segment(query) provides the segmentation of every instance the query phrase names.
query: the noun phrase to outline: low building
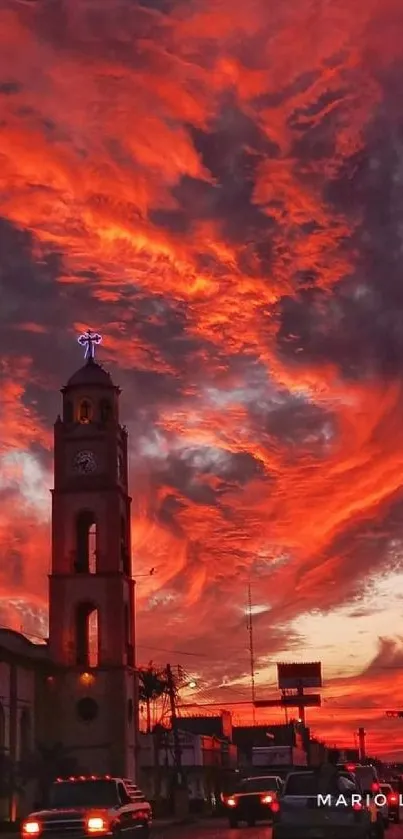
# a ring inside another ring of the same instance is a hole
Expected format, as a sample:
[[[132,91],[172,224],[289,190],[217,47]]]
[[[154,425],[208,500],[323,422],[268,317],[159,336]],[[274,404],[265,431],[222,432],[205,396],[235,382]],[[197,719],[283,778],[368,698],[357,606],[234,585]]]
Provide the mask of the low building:
[[[254,758],[258,752],[267,751],[276,747],[287,747],[299,753],[299,763],[302,759],[301,752],[307,753],[307,745],[309,741],[309,730],[300,724],[292,722],[284,725],[263,725],[234,727],[232,735],[234,744],[237,746],[239,758],[239,767],[253,766],[256,762]]]
[[[44,693],[48,669],[47,653],[48,649],[46,644],[35,644],[21,634],[9,629],[0,629],[0,753],[2,762],[0,796],[0,820],[14,820],[16,813],[23,814],[31,809],[36,790],[33,780],[25,786],[24,795],[17,793],[20,786],[16,773],[17,769],[19,775],[25,771],[29,777],[28,767],[24,767],[24,762],[30,758],[37,744],[45,736],[46,704]]]
[[[203,715],[181,716],[180,721],[181,730],[191,732],[195,734],[200,734],[214,736],[229,742],[233,742],[233,733],[232,716],[229,711],[223,710],[214,714]]]
[[[323,742],[319,741],[315,738],[311,738],[309,744],[309,763],[312,767],[319,766],[326,761],[327,757],[327,748]]]
[[[213,735],[197,734],[181,730],[178,735],[180,744],[181,766],[186,779],[191,809],[193,810],[214,809],[223,788],[223,780],[229,770],[235,770],[237,763],[237,750],[232,744]],[[160,735],[139,733],[139,783],[147,797],[157,805],[157,809],[165,810],[164,803],[170,800],[175,769],[175,751],[172,731],[159,732]]]

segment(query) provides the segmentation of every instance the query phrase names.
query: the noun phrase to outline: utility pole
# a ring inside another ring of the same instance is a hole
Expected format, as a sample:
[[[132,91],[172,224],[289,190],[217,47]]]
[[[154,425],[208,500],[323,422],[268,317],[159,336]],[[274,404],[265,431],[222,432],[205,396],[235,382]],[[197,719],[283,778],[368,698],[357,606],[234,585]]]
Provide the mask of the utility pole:
[[[249,634],[250,669],[251,677],[251,696],[253,712],[253,725],[256,726],[256,712],[255,703],[256,699],[255,690],[255,665],[254,648],[253,625],[252,597],[251,592],[251,586],[249,582],[248,589],[248,618],[247,627]]]
[[[171,714],[171,724],[173,737],[174,749],[175,779],[175,788],[181,787],[183,782],[182,773],[182,757],[180,741],[178,728],[178,724],[176,709],[176,696],[175,685],[171,667],[171,665],[167,664],[166,669],[168,693],[169,697]]]
[[[179,734],[176,704],[176,690],[171,665],[167,664],[166,669],[167,685],[171,714],[171,722],[174,746],[174,777],[173,800],[173,806],[174,814],[183,817],[188,815],[189,804],[187,787],[183,773],[182,766],[182,753]]]
[[[366,747],[365,743],[366,733],[364,728],[361,726],[358,730],[359,752],[359,757],[360,761],[364,762],[366,757]]]

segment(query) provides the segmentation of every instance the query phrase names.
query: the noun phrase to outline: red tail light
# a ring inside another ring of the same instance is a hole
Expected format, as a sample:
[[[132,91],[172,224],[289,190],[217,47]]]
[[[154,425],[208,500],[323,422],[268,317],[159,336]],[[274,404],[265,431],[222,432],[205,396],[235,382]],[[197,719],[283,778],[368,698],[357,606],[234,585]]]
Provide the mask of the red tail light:
[[[397,794],[393,793],[391,793],[388,797],[388,802],[391,804],[397,804],[398,802],[398,798]]]
[[[275,800],[271,803],[270,808],[273,811],[271,812],[278,813],[280,810],[280,805],[278,801]]]
[[[374,792],[379,792],[380,787],[378,783],[374,782],[371,786],[371,791]]]
[[[362,803],[357,802],[353,804],[353,810],[356,811],[360,811],[364,808],[363,807]]]

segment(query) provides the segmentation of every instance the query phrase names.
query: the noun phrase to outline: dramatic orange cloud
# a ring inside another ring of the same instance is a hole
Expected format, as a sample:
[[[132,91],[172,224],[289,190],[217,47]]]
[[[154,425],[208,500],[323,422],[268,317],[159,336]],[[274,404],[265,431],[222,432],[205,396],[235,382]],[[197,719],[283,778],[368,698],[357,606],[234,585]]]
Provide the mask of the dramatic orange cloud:
[[[403,16],[400,0],[373,0],[357,5],[348,0],[294,0],[278,5],[259,0],[21,0],[0,0],[0,237],[1,329],[0,544],[2,558],[0,622],[39,636],[45,635],[53,423],[59,410],[59,389],[81,361],[74,333],[89,324],[104,334],[100,356],[122,388],[122,417],[129,428],[134,570],[137,577],[139,659],[181,662],[196,676],[206,702],[242,703],[250,699],[246,593],[252,585],[258,695],[274,695],[275,661],[322,658],[326,684],[322,709],[308,713],[314,730],[325,739],[351,744],[359,724],[367,726],[369,751],[403,755],[401,723],[386,719],[393,684],[393,704],[402,705],[400,615],[403,590],[402,284],[403,140],[400,93]],[[235,715],[250,718],[248,705],[233,705]]]

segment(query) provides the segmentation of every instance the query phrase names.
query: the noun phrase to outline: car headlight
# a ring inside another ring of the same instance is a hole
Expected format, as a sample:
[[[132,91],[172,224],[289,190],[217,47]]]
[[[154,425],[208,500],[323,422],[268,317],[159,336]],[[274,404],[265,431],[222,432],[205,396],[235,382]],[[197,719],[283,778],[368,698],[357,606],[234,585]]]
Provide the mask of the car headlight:
[[[102,817],[98,816],[94,816],[87,819],[87,828],[88,832],[93,833],[107,832],[109,828],[108,822]]]
[[[41,827],[38,821],[32,820],[27,820],[22,827],[22,833],[26,836],[38,836],[41,831]]]

